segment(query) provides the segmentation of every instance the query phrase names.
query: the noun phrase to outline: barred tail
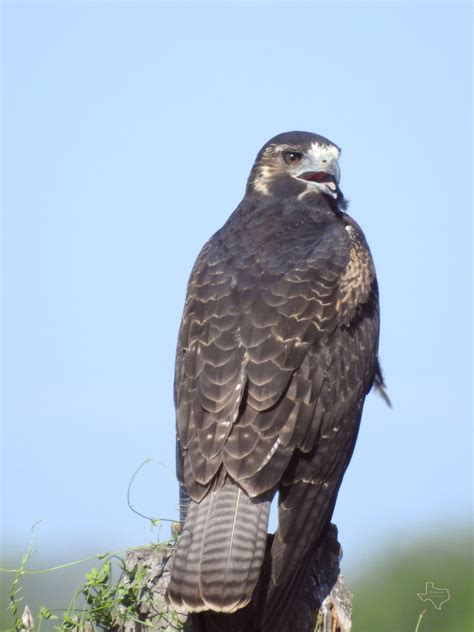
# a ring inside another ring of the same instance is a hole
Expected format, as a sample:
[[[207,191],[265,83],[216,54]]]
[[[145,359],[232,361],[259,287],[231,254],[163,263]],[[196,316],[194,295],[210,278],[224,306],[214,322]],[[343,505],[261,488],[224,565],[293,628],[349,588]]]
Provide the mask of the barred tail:
[[[191,500],[186,519],[174,559],[167,596],[168,601],[177,608],[190,612],[209,610],[220,612],[234,612],[249,603],[259,575],[265,552],[270,500],[252,500],[240,487],[228,480],[221,489],[210,492],[199,504]]]

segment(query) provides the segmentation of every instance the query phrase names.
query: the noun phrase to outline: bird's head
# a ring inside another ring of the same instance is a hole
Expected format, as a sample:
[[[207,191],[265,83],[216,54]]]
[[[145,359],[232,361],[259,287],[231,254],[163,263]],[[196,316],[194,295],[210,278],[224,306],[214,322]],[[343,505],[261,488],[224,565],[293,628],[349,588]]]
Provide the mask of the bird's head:
[[[310,194],[323,194],[343,207],[344,199],[339,187],[340,175],[338,160],[341,151],[339,147],[323,136],[307,132],[295,131],[278,135],[265,144],[257,156],[248,180],[247,191],[266,196],[296,196],[300,199]]]

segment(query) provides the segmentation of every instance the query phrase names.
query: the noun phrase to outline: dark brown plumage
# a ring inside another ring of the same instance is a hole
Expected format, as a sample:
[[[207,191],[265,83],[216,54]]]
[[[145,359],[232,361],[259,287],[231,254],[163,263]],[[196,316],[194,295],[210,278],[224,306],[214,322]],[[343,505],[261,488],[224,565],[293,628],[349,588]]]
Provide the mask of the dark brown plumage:
[[[167,599],[177,607],[192,612],[207,610],[230,613],[245,606],[252,597],[264,559],[269,506],[276,491],[279,495],[279,525],[271,547],[270,574],[261,611],[260,630],[286,630],[283,616],[310,569],[312,556],[328,526],[342,478],[354,448],[365,397],[374,382],[383,387],[377,356],[379,328],[378,293],[374,265],[362,231],[344,211],[346,204],[339,188],[338,148],[324,137],[300,131],[275,136],[259,153],[250,175],[245,198],[223,227],[204,245],[191,274],[177,348],[175,386],[178,444],[178,475],[187,514],[174,562]]]

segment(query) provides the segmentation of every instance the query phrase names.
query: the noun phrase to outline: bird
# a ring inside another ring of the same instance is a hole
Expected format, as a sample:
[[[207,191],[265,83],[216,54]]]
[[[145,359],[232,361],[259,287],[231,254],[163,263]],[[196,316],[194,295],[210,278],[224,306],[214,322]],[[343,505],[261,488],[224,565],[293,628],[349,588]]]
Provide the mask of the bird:
[[[182,525],[166,597],[174,608],[188,612],[235,613],[250,604],[267,556],[269,569],[258,630],[291,630],[291,622],[283,623],[296,593],[308,580],[313,559],[330,523],[340,485],[354,449],[366,395],[374,386],[388,402],[378,356],[380,318],[377,280],[373,260],[363,231],[347,212],[348,203],[340,188],[339,146],[319,134],[294,130],[275,136],[262,147],[248,177],[244,198],[220,230],[203,247],[191,271],[178,339],[175,370],[176,444]],[[270,505],[278,496],[278,526],[268,549],[267,538]]]

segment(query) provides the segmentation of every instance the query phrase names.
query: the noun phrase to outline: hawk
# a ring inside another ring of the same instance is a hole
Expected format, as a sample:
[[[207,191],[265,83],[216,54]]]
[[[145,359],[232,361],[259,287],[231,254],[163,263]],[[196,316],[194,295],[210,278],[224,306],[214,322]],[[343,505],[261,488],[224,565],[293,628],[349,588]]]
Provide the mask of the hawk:
[[[289,132],[274,137],[260,150],[249,176],[245,196],[223,227],[203,246],[190,276],[176,354],[175,397],[177,424],[177,470],[180,484],[184,524],[175,555],[167,597],[176,608],[191,612],[210,611],[232,613],[248,605],[256,588],[265,555],[270,555],[270,566],[260,630],[286,630],[281,618],[311,571],[311,563],[330,522],[341,482],[355,446],[365,397],[374,384],[383,392],[383,381],[378,360],[379,314],[377,280],[371,255],[361,228],[345,211],[348,205],[339,187],[339,147],[323,136],[306,132]],[[266,554],[267,528],[271,501],[278,492],[278,529]]]

